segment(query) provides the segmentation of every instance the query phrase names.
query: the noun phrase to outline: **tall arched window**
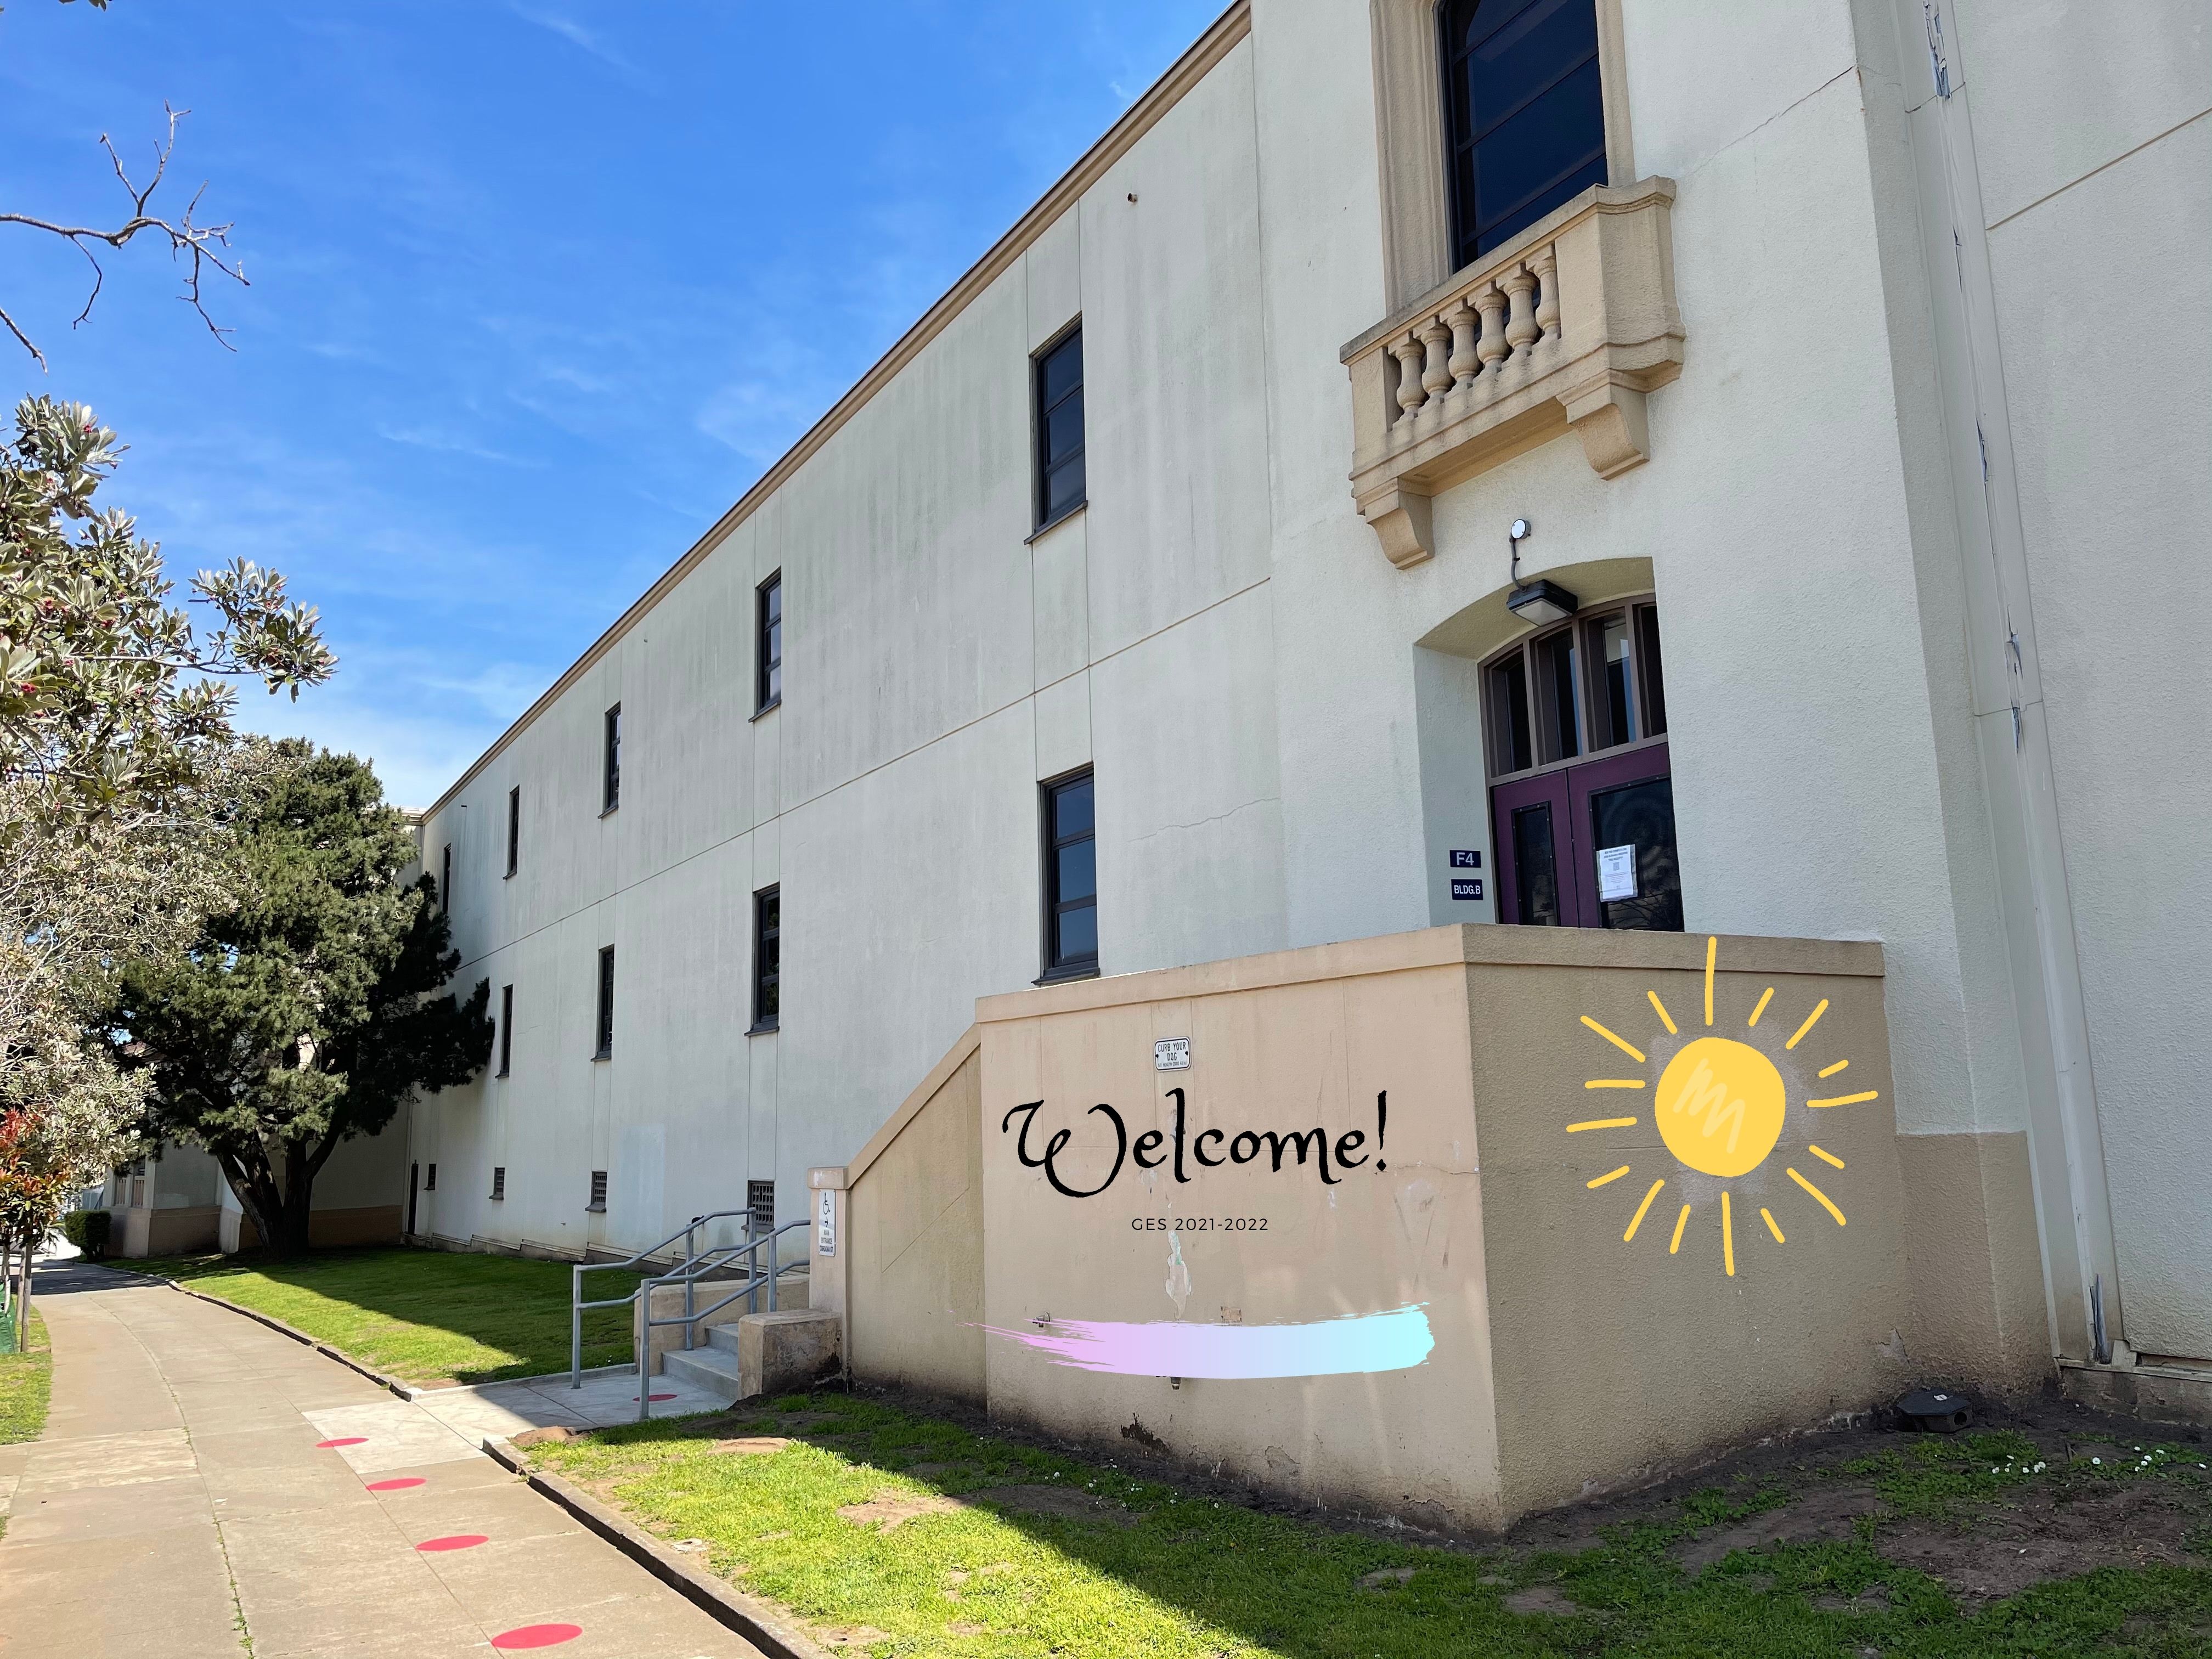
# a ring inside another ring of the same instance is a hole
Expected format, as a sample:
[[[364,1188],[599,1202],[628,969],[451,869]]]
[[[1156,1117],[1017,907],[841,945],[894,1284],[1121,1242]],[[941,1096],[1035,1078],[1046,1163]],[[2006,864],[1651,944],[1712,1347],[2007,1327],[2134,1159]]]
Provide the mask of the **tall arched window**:
[[[1445,88],[1447,163],[1451,199],[1454,269],[1463,268],[1592,185],[1608,183],[1595,0],[1443,0],[1438,9]]]

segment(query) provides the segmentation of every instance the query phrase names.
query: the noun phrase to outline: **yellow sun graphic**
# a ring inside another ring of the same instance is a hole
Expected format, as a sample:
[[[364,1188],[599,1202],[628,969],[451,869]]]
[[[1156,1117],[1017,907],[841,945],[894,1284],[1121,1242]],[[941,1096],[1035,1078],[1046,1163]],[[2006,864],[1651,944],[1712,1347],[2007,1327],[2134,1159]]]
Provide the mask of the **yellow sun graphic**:
[[[1749,1041],[1706,1035],[1683,1044],[1662,1067],[1653,1093],[1656,1125],[1666,1148],[1686,1170],[1725,1181],[1743,1177],[1758,1170],[1773,1152],[1786,1127],[1789,1089],[1775,1060]],[[1723,1186],[1717,1200],[1726,1275],[1736,1275],[1732,1191]],[[1784,1173],[1842,1228],[1847,1218],[1835,1202],[1796,1167],[1785,1166]],[[1714,1026],[1717,939],[1708,938],[1704,984],[1704,1024]],[[1650,1064],[1643,1050],[1586,1014],[1580,1023],[1642,1066]],[[1654,1179],[1629,1222],[1622,1241],[1632,1243],[1668,1180]],[[1586,1120],[1566,1126],[1569,1135],[1637,1127],[1640,1118],[1630,1115]],[[1822,998],[1781,1047],[1792,1052],[1817,1026],[1831,1005]],[[1872,1090],[1803,1101],[1807,1109],[1823,1109],[1874,1101],[1880,1092]],[[1644,1091],[1648,1080],[1641,1078],[1594,1078],[1585,1081],[1586,1091]],[[1679,1255],[1695,1206],[1686,1201],[1680,1206],[1668,1250]],[[1645,994],[1669,1038],[1681,1034],[1656,989]],[[1775,994],[1769,985],[1751,1011],[1746,1030],[1756,1030]],[[1778,1246],[1788,1241],[1771,1209],[1762,1206],[1758,1212]],[[1585,1183],[1593,1191],[1632,1174],[1626,1164]],[[1844,1158],[1808,1142],[1807,1152],[1836,1170],[1846,1168]],[[1822,1081],[1848,1068],[1845,1058],[1824,1066],[1816,1074]]]

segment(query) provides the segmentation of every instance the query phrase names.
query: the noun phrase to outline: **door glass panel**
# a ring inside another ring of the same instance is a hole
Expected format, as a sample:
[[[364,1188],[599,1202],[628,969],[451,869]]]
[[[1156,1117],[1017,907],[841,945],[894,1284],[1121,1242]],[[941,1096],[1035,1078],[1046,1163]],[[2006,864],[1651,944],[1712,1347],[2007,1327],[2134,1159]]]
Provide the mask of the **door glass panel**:
[[[1683,921],[1670,778],[1660,777],[1592,794],[1590,800],[1593,836],[1591,857],[1600,858],[1605,849],[1633,845],[1636,896],[1599,902],[1601,926],[1612,928],[1680,932]],[[1601,863],[1595,889],[1601,896],[1604,890]]]
[[[1575,692],[1577,659],[1574,629],[1569,629],[1540,642],[1536,647],[1538,714],[1543,761],[1548,763],[1574,757],[1582,752]]]
[[[1637,736],[1628,621],[1626,614],[1615,614],[1593,625],[1590,636],[1599,676],[1596,694],[1601,707],[1594,712],[1592,748],[1606,747],[1632,742]]]
[[[1498,749],[1494,774],[1501,775],[1526,770],[1535,763],[1531,727],[1526,662],[1523,654],[1518,653],[1491,670],[1492,702]]]
[[[1522,925],[1556,926],[1562,925],[1551,806],[1547,801],[1514,810],[1511,818],[1518,918]]]

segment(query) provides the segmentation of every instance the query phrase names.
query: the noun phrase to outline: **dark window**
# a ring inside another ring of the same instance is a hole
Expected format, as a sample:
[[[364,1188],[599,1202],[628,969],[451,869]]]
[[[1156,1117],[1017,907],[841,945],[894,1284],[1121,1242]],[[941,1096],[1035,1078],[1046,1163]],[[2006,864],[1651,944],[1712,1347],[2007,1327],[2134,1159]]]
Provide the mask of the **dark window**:
[[[747,1182],[748,1227],[750,1237],[757,1238],[773,1231],[775,1224],[775,1194],[774,1180],[753,1180]],[[763,1261],[759,1265],[764,1267],[771,1264]]]
[[[1525,770],[1534,763],[1525,653],[1517,652],[1489,671],[1496,758],[1492,769],[1499,774]]]
[[[1037,460],[1036,525],[1042,528],[1086,502],[1084,431],[1082,343],[1079,325],[1035,359]]]
[[[435,1191],[437,1182],[437,1164],[434,1162],[427,1164],[424,1188],[426,1191]]]
[[[754,896],[753,1030],[776,1030],[780,1024],[780,885],[758,890]]]
[[[617,704],[607,709],[604,717],[603,761],[603,814],[615,810],[618,807],[620,788],[621,706]]]
[[[586,1208],[590,1212],[604,1212],[606,1208],[607,1184],[608,1180],[607,1172],[604,1170],[592,1170],[590,1176],[589,1200]]]
[[[502,1077],[509,1075],[511,1066],[514,1003],[514,988],[511,984],[501,988],[498,1036],[499,1058],[496,1075]]]
[[[1607,182],[1595,0],[1445,0],[1439,10],[1447,109],[1447,170],[1451,192],[1455,269],[1469,264],[1589,186]]]
[[[519,868],[520,818],[520,791],[518,786],[510,789],[507,802],[506,876],[513,877]]]
[[[1044,787],[1045,874],[1045,976],[1072,976],[1097,972],[1098,962],[1093,777],[1089,771]]]
[[[1638,674],[1644,701],[1646,736],[1663,735],[1668,728],[1663,686],[1661,642],[1655,605],[1636,607]]]
[[[506,1181],[506,1166],[494,1166],[492,1172],[492,1189],[489,1197],[495,1200],[503,1200]]]
[[[451,844],[447,843],[442,850],[441,877],[439,887],[439,902],[441,908],[450,914],[452,908],[453,851]]]
[[[1559,764],[1662,736],[1667,728],[1657,607],[1646,599],[1587,612],[1566,624],[1531,638],[1486,665],[1484,680],[1492,777],[1501,778]]]
[[[1534,684],[1540,757],[1545,763],[1571,758],[1582,752],[1577,695],[1577,651],[1574,630],[1571,628],[1539,641],[1534,647]]]
[[[763,711],[781,702],[781,577],[780,571],[762,585],[757,592],[757,712]]]
[[[615,969],[615,948],[610,945],[599,952],[595,1058],[608,1058],[611,1054],[614,1029]]]

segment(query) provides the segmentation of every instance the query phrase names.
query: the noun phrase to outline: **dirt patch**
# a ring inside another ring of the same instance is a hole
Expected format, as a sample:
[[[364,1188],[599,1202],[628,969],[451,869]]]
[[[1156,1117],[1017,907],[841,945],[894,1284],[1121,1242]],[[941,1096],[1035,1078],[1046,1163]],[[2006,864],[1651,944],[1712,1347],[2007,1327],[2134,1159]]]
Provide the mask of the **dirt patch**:
[[[511,1437],[509,1443],[520,1450],[538,1445],[567,1443],[580,1437],[579,1431],[568,1427],[557,1425],[527,1430]]]
[[[787,1437],[769,1436],[750,1436],[716,1441],[710,1449],[716,1454],[739,1455],[766,1455],[782,1450],[797,1443]]]
[[[969,1495],[967,1501],[981,1501],[1024,1514],[1123,1527],[1133,1525],[1138,1517],[1128,1510],[1085,1492],[1054,1485],[1020,1485],[985,1489]]]
[[[897,1472],[917,1479],[932,1480],[945,1477],[959,1477],[973,1473],[973,1466],[957,1462],[922,1462],[906,1467]]]
[[[1504,1598],[1505,1607],[1515,1613],[1571,1617],[1577,1615],[1582,1610],[1554,1585],[1540,1584],[1526,1588]]]
[[[872,1526],[887,1534],[908,1522],[929,1515],[953,1511],[963,1506],[951,1499],[935,1495],[915,1495],[887,1490],[878,1492],[867,1502],[840,1507],[836,1513],[856,1525]]]
[[[811,1433],[826,1425],[843,1420],[838,1413],[800,1411],[788,1413],[777,1413],[765,1419],[757,1419],[746,1426],[757,1428],[773,1427],[795,1434]]]
[[[988,1633],[988,1627],[975,1624],[957,1622],[948,1624],[945,1628],[948,1634],[961,1637],[981,1636]]]
[[[1876,1514],[1882,1505],[1872,1487],[1850,1486],[1815,1489],[1784,1507],[1758,1514],[1735,1524],[1705,1531],[1675,1547],[1671,1554],[1682,1567],[1694,1574],[1737,1550],[1756,1550],[1773,1544],[1843,1541],[1851,1538],[1858,1518]]]
[[[2034,1584],[2077,1576],[2106,1566],[2203,1565],[2203,1558],[2190,1552],[2189,1540],[2207,1522],[2203,1496],[2163,1481],[2143,1480],[2084,1492],[2028,1488],[2008,1507],[1985,1509],[1959,1527],[1915,1520],[1884,1528],[1876,1544],[1884,1558],[1938,1578],[1964,1604],[1969,1607],[2010,1596]]]

